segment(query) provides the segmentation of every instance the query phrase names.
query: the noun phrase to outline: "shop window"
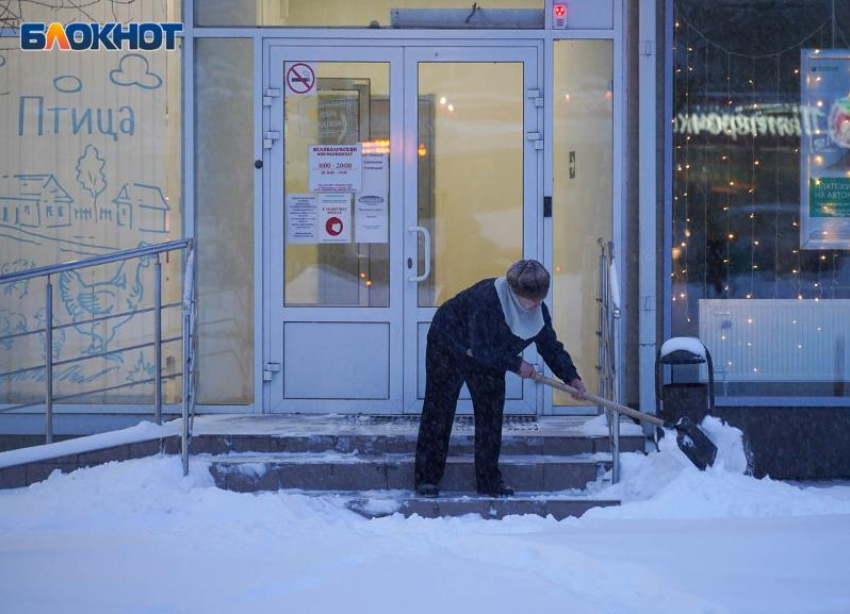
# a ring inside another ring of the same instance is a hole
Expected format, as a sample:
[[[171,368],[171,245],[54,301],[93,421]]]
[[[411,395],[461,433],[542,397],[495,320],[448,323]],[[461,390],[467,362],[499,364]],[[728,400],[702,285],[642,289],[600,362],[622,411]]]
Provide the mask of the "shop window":
[[[672,24],[672,172],[671,283],[672,335],[700,337],[714,356],[718,396],[843,396],[850,377],[850,181],[850,43],[850,5],[827,0],[799,1],[715,3],[675,0]]]
[[[244,404],[253,402],[254,388],[254,276],[254,167],[252,118],[253,114],[253,44],[251,39],[215,39],[196,39],[195,114],[195,184],[199,326],[199,402],[205,404]]]
[[[473,3],[466,0],[440,0],[434,3],[423,0],[326,0],[319,2],[312,0],[195,0],[196,26],[240,27],[244,26],[335,27],[414,28],[439,28],[542,29],[544,25],[544,0],[492,0],[482,3]]]
[[[118,51],[20,51],[16,35],[0,39],[0,274],[88,257],[183,238],[182,176],[181,49],[142,52]],[[60,403],[151,403],[153,392],[153,376],[153,348],[118,351],[153,339],[153,315],[143,310],[152,307],[154,258],[148,257],[53,276],[54,332],[53,340],[54,394],[58,399],[85,391],[102,391]],[[0,286],[0,350],[0,403],[44,401],[44,333],[8,338],[10,334],[38,331],[46,325],[44,278]],[[165,402],[179,401],[180,342],[164,345]],[[179,254],[163,257],[163,303],[179,300],[181,279]],[[163,320],[164,338],[180,336],[179,310],[166,310]],[[32,3],[6,3],[6,9],[34,10],[25,18],[49,18]],[[95,323],[85,322],[98,316],[124,314]],[[143,17],[165,20],[165,10]],[[65,363],[81,356],[86,360]]]

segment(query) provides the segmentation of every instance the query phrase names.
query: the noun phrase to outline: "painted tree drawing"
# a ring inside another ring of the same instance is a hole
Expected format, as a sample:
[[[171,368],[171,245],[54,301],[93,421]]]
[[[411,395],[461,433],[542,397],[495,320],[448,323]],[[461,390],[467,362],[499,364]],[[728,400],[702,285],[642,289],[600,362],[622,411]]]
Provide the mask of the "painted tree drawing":
[[[103,171],[106,163],[105,159],[100,157],[98,149],[94,146],[92,144],[87,145],[84,153],[79,159],[76,167],[77,173],[77,180],[83,189],[91,194],[94,201],[94,211],[95,223],[99,223],[99,212],[97,202],[98,196],[106,189],[107,185],[106,177]]]

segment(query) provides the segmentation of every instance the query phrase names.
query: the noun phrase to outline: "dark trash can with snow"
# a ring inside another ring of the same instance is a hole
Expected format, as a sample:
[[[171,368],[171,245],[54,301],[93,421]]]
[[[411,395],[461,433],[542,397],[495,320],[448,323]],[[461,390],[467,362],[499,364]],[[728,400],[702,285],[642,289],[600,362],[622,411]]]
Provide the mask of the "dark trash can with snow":
[[[656,414],[663,419],[674,423],[682,417],[687,416],[696,424],[701,423],[705,416],[711,413],[715,406],[714,379],[713,363],[710,352],[697,337],[675,337],[666,341],[657,355],[655,372],[656,388]],[[676,382],[676,367],[692,366],[706,364],[708,383],[690,381]],[[670,383],[664,384],[664,366],[670,366]]]

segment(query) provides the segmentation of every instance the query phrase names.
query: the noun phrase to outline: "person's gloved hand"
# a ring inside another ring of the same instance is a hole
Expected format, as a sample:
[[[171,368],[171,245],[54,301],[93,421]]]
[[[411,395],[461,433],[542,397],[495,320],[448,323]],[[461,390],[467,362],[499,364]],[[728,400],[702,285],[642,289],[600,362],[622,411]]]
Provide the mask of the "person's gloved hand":
[[[569,385],[577,389],[578,393],[570,393],[574,400],[581,400],[585,398],[587,391],[583,382],[580,378],[575,378]]]
[[[534,366],[524,360],[523,359],[518,373],[521,378],[524,379],[530,378],[535,373]]]

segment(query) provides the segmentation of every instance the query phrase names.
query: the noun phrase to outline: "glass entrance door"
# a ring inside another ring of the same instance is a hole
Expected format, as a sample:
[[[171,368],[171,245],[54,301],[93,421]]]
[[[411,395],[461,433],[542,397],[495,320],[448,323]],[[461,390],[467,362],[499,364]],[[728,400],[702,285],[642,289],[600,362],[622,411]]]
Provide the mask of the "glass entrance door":
[[[269,46],[263,105],[264,191],[265,322],[265,407],[272,412],[323,413],[415,413],[421,411],[425,380],[424,361],[426,333],[437,307],[455,294],[483,278],[501,276],[512,262],[524,257],[542,259],[540,204],[542,139],[542,92],[538,91],[540,48],[532,43],[528,47],[422,48],[305,47]],[[543,406],[534,385],[508,374],[506,412],[536,415]],[[457,411],[471,414],[469,395],[465,388]],[[537,363],[533,345],[525,359]]]
[[[544,259],[539,240],[543,226],[539,214],[539,158],[542,154],[542,93],[538,89],[538,47],[405,50],[405,218],[405,413],[420,413],[425,389],[425,353],[427,332],[434,314],[442,303],[479,280],[503,275],[511,263],[522,258]],[[542,404],[534,385],[508,373],[506,413],[537,414]],[[464,386],[457,412],[472,413],[468,390]],[[526,361],[537,363],[534,345],[527,352]]]
[[[323,413],[398,413],[402,402],[402,315],[403,311],[401,175],[402,163],[401,50],[271,47],[264,102],[264,148],[271,167],[267,176],[268,222],[265,226],[267,274],[268,361],[263,372],[269,398],[266,405],[272,412]]]

